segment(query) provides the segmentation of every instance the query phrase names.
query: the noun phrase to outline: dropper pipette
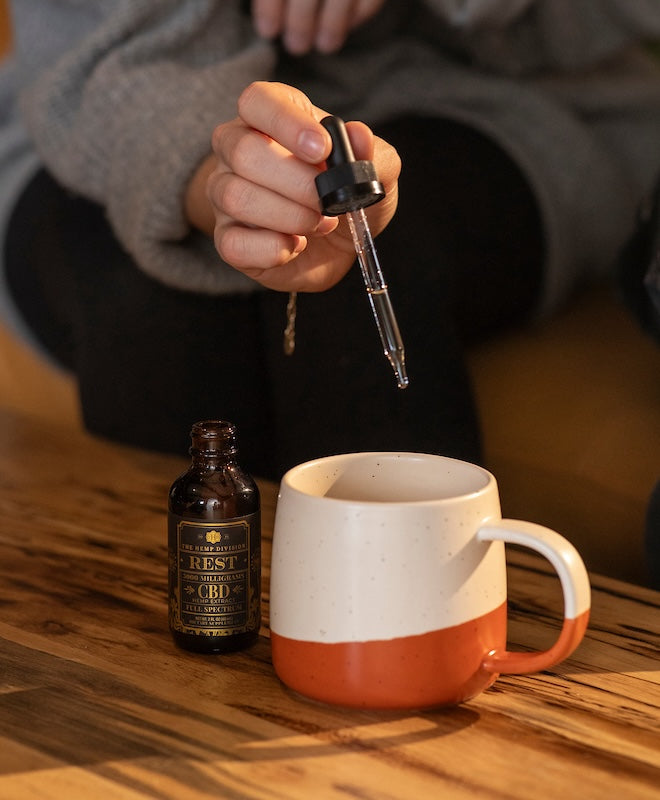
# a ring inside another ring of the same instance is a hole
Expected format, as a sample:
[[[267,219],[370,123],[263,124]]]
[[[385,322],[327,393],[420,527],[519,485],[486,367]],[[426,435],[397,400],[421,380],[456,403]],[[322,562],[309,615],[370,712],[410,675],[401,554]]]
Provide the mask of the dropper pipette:
[[[316,182],[323,213],[331,216],[346,215],[362,275],[385,355],[393,368],[399,389],[407,388],[409,381],[406,370],[404,346],[369,227],[364,208],[385,198],[384,188],[378,179],[372,162],[355,160],[344,122],[336,116],[329,116],[320,121],[330,134],[333,147],[327,162],[327,169],[316,177]]]

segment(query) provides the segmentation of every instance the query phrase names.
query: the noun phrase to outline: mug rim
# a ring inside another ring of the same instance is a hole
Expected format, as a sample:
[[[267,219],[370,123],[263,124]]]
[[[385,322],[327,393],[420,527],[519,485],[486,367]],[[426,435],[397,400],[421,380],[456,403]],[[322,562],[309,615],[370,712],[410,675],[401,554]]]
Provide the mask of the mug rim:
[[[389,450],[385,451],[360,451],[322,456],[303,462],[288,469],[281,478],[279,496],[282,492],[282,487],[286,486],[287,490],[302,497],[352,505],[377,506],[407,506],[454,503],[458,500],[466,500],[476,498],[491,490],[494,484],[497,489],[497,482],[493,473],[478,464],[454,457],[417,451],[402,451]],[[432,497],[416,500],[373,500],[335,497],[310,493],[292,484],[293,476],[322,464],[330,464],[337,461],[352,461],[367,457],[386,458],[410,458],[438,460],[462,465],[469,468],[484,479],[483,485],[471,491],[460,492],[444,497]]]

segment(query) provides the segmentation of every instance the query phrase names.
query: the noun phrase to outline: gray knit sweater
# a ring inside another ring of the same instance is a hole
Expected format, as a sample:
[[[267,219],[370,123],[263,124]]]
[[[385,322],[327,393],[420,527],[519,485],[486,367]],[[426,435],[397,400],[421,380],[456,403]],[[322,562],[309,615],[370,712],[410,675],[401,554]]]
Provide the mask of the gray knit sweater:
[[[236,115],[237,94],[253,79],[276,79],[295,84],[327,111],[373,124],[401,113],[444,115],[464,121],[495,138],[515,159],[531,181],[542,211],[548,249],[543,310],[551,309],[584,274],[607,270],[632,227],[637,206],[647,195],[660,167],[660,68],[640,44],[660,37],[659,0],[389,0],[381,14],[355,33],[341,53],[330,57],[281,58],[272,44],[257,39],[240,0],[17,0],[12,5],[16,52],[0,66],[0,227],[4,224],[17,195],[41,162],[66,186],[102,204],[118,237],[146,273],[172,286],[215,293],[252,291],[258,286],[219,260],[209,241],[189,229],[182,212],[182,195],[189,177],[208,150],[213,126]],[[440,216],[452,197],[431,197]]]

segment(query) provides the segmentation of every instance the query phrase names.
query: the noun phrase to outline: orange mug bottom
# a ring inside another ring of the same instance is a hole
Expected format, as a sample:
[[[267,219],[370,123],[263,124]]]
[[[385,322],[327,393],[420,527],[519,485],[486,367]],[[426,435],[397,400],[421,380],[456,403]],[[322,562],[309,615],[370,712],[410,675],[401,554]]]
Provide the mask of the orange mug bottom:
[[[506,642],[506,601],[491,612],[462,624],[423,634],[386,640],[326,644],[290,639],[271,631],[272,658],[276,673],[285,685],[309,698],[346,707],[380,709],[425,708],[458,704],[475,696],[492,684],[497,675],[482,669],[483,658],[493,649],[504,649]]]

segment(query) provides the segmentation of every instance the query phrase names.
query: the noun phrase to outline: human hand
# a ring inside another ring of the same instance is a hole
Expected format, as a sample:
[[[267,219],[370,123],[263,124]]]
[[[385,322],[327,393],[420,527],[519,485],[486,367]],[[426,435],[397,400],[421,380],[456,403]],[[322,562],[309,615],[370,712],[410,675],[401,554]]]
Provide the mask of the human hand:
[[[258,82],[250,85],[239,97],[237,118],[216,128],[213,135],[215,165],[207,180],[207,195],[214,212],[214,240],[217,251],[224,261],[268,288],[284,291],[322,291],[336,284],[349,270],[356,257],[346,220],[321,215],[314,179],[331,150],[330,135],[319,122],[328,113],[314,106],[302,92],[285,84]],[[397,182],[401,163],[395,149],[374,135],[364,123],[348,122],[347,127],[356,158],[373,161],[386,192],[385,200],[367,209],[372,233],[377,236],[393,216],[397,203]]]
[[[284,46],[293,55],[301,55],[314,48],[323,53],[331,53],[340,49],[350,31],[376,14],[384,4],[384,0],[252,0],[252,17],[257,32],[265,38],[271,39],[281,35]]]

